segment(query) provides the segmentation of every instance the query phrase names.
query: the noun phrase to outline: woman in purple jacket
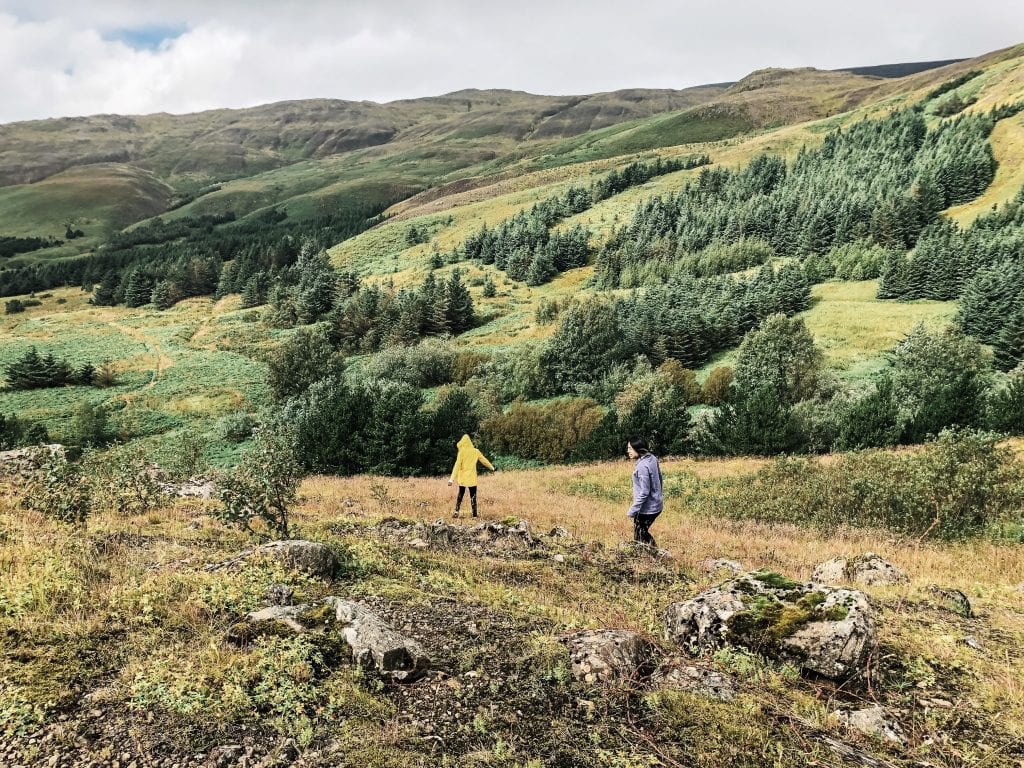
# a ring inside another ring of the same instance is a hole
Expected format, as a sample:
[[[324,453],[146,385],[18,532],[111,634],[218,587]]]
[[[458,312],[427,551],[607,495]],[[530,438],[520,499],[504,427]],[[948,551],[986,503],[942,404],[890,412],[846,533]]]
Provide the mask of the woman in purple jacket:
[[[633,492],[633,503],[626,514],[634,520],[634,540],[656,548],[656,541],[648,530],[663,509],[663,478],[657,459],[650,451],[645,440],[636,436],[628,441],[626,450],[629,457],[637,460],[632,478]]]

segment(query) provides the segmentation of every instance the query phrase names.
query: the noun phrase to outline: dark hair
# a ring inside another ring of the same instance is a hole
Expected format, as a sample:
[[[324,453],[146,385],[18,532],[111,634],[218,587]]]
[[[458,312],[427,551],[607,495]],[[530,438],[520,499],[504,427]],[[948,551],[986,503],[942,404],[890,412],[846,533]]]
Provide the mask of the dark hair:
[[[637,436],[629,439],[628,443],[638,454],[642,455],[650,453],[650,450],[646,441],[644,438]]]

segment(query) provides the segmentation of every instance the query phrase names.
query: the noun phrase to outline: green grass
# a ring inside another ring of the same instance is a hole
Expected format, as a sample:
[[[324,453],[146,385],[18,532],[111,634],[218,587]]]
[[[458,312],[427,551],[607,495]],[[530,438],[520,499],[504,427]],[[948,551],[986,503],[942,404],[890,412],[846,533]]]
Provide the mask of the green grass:
[[[865,378],[880,370],[885,364],[884,353],[898,342],[919,322],[935,326],[947,325],[956,315],[956,303],[950,302],[926,301],[900,302],[876,299],[877,281],[829,282],[814,286],[812,293],[814,304],[803,316],[808,327],[825,356],[826,363],[849,378]]]
[[[118,372],[118,385],[107,389],[79,386],[27,391],[0,391],[0,412],[42,422],[56,439],[66,439],[71,419],[83,400],[104,405],[111,413],[111,425],[123,440],[140,440],[152,450],[163,451],[187,429],[216,442],[215,419],[239,410],[254,411],[269,402],[265,364],[256,359],[280,336],[251,321],[258,313],[231,309],[237,298],[216,303],[208,299],[189,300],[164,313],[148,308],[131,309],[88,306],[80,290],[55,290],[42,306],[0,320],[0,367],[35,345],[43,352],[66,358],[73,363],[113,361]],[[212,446],[215,453],[231,446]],[[55,303],[61,297],[67,304]]]
[[[101,164],[71,169],[38,183],[0,188],[0,234],[21,236],[51,236],[63,240],[67,221],[85,233],[85,237],[71,241],[61,248],[32,252],[8,261],[13,264],[29,262],[40,258],[76,255],[100,243],[109,234],[163,210],[171,193],[170,187],[148,172],[130,166],[114,164]]]

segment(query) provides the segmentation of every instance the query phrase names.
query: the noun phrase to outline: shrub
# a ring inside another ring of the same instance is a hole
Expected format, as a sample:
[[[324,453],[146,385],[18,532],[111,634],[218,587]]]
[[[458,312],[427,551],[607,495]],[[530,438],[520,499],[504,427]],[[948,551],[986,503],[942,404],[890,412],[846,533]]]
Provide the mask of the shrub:
[[[720,405],[726,401],[734,374],[733,368],[729,366],[720,366],[713,369],[706,378],[702,388],[702,400],[706,405],[716,406]]]
[[[117,377],[116,368],[110,360],[102,362],[100,366],[96,369],[93,375],[93,385],[102,388],[109,388],[117,385]]]
[[[612,365],[629,361],[632,356],[625,341],[616,305],[601,298],[595,297],[570,306],[562,314],[556,332],[548,341],[540,357],[541,370],[555,393],[576,393],[580,387],[596,383]]]
[[[138,448],[121,447],[104,453],[90,452],[82,460],[83,467],[87,472],[93,486],[93,495],[96,505],[129,516],[143,514],[159,507],[166,501],[166,495],[144,453]]]
[[[84,525],[92,509],[91,486],[78,466],[69,461],[63,451],[51,451],[45,448],[33,450],[29,457],[33,468],[21,494],[21,504],[61,522]]]
[[[220,418],[215,427],[217,436],[224,441],[235,443],[240,443],[250,438],[257,425],[255,417],[249,413],[238,411]]]
[[[604,412],[596,402],[587,398],[573,398],[540,405],[520,402],[514,403],[508,412],[491,417],[481,424],[481,433],[484,441],[495,453],[513,455],[528,459],[537,459],[548,462],[557,462],[566,460],[576,447],[588,437],[604,419]]]
[[[770,455],[800,451],[803,445],[803,436],[800,430],[801,426],[790,405],[780,400],[776,388],[763,387],[752,392],[744,392],[720,407],[718,412],[708,417],[698,432],[697,438],[699,449],[708,455]]]
[[[990,392],[987,403],[987,423],[990,428],[999,432],[1016,435],[1024,434],[1024,369],[1018,368],[1011,373],[1004,385]]]
[[[257,519],[280,538],[289,538],[289,510],[297,499],[297,491],[301,476],[301,469],[295,456],[293,436],[281,430],[262,428],[255,433],[254,445],[243,454],[239,465],[219,479],[218,486],[221,506],[215,513],[221,520],[253,532],[252,522]]]
[[[734,385],[740,394],[749,394],[765,388],[772,390],[780,403],[788,405],[813,396],[818,389],[822,363],[822,356],[802,318],[788,318],[780,313],[767,318],[758,329],[747,334],[739,348],[734,376]]]
[[[24,312],[26,308],[24,303],[18,299],[12,299],[5,302],[5,314],[9,315]]]
[[[83,447],[92,447],[106,445],[112,438],[108,426],[108,419],[106,410],[100,405],[94,404],[88,401],[82,401],[76,411],[71,424],[70,441],[75,445]]]
[[[954,326],[934,332],[918,323],[894,349],[891,355],[893,396],[900,407],[906,425],[903,440],[917,442],[950,426],[972,427],[980,425],[984,414],[984,393],[991,381],[991,368],[979,344]]]
[[[448,341],[428,340],[409,347],[399,346],[390,347],[372,356],[366,365],[365,370],[368,377],[404,382],[417,387],[431,387],[451,383],[454,379],[457,355],[455,349]]]
[[[0,413],[0,450],[7,450],[25,446],[38,445],[49,441],[49,436],[44,426],[40,423],[19,419],[15,415],[5,416]]]
[[[182,479],[196,476],[206,468],[206,455],[210,445],[209,439],[193,428],[186,428],[179,433],[175,442],[173,462],[169,468],[174,475]]]
[[[269,370],[268,383],[275,398],[280,401],[302,393],[314,383],[341,371],[342,357],[335,352],[326,329],[322,327],[315,327],[311,329],[302,328],[297,331],[272,354],[268,360]]]
[[[476,373],[471,381],[492,394],[495,400],[501,403],[509,403],[520,397],[530,399],[545,396],[548,392],[540,362],[541,351],[538,347],[524,345],[512,350],[505,350],[497,352],[478,366]]]
[[[920,538],[954,539],[976,534],[1020,512],[1024,474],[1008,448],[1000,447],[992,434],[967,431],[945,431],[918,453],[869,452],[849,454],[826,464],[799,459],[778,459],[753,475],[726,481],[720,493],[700,495],[710,516],[747,517],[770,522],[810,523],[830,530],[844,525],[879,527]]]

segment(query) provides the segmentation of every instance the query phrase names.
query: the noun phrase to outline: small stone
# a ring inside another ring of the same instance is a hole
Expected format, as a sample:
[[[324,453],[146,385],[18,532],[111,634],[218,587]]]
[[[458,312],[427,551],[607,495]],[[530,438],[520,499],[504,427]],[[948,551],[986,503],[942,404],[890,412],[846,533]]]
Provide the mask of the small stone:
[[[557,554],[553,555],[552,560],[558,563],[565,563],[565,556],[559,553]]]
[[[670,667],[659,669],[652,677],[652,684],[664,688],[699,694],[724,702],[732,701],[736,695],[736,685],[733,679],[728,675],[705,666],[690,665],[681,667]]]
[[[738,561],[722,558],[704,560],[700,565],[702,571],[712,576],[721,573],[727,573],[731,576],[739,575],[744,570],[742,565]]]
[[[550,531],[549,536],[556,538],[569,538],[571,535],[568,530],[560,526],[556,526]]]
[[[273,606],[291,606],[294,602],[294,589],[288,585],[280,583],[275,583],[268,588],[265,594],[265,598],[268,603]]]
[[[984,650],[982,645],[974,635],[967,635],[960,641],[965,645],[970,648],[979,652]]]
[[[425,549],[430,547],[429,543],[421,538],[417,537],[410,540],[409,543],[410,546],[416,549]]]
[[[936,585],[931,585],[928,590],[937,600],[940,606],[945,609],[964,618],[974,618],[973,610],[970,602],[968,598],[962,591],[951,588],[943,588]]]
[[[836,713],[838,719],[849,728],[871,736],[877,737],[894,744],[905,745],[906,739],[899,723],[881,706],[873,706],[863,709]]]

